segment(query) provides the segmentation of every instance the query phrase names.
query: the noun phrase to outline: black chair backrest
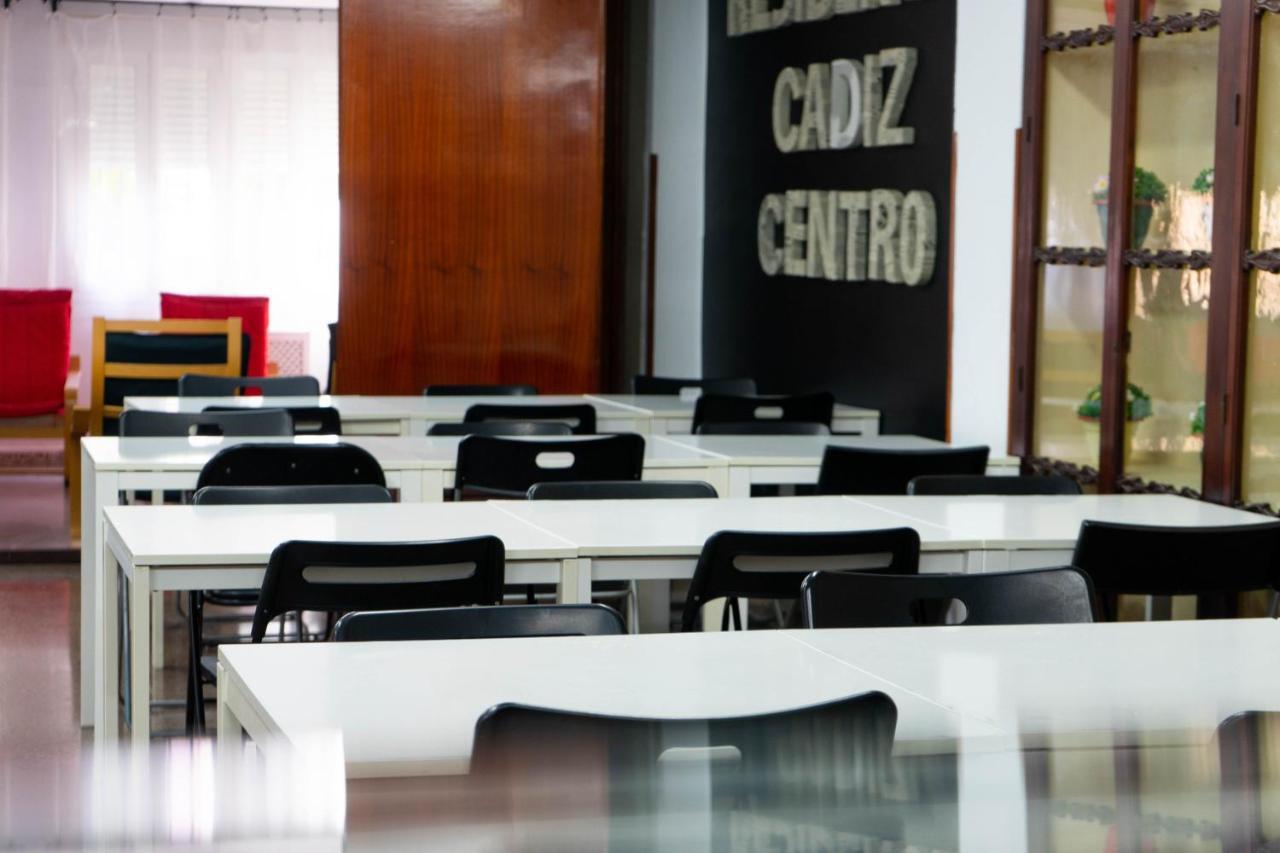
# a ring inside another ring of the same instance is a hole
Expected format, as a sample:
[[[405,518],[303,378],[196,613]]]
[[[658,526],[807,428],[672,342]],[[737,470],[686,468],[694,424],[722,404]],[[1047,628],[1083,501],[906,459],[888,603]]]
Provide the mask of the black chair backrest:
[[[385,487],[385,476],[378,462],[368,451],[351,444],[313,445],[246,443],[223,448],[204,465],[197,482],[197,489],[212,486],[339,485],[368,484]]]
[[[458,423],[434,423],[428,430],[428,435],[437,436],[461,436],[472,435],[505,436],[568,436],[573,433],[568,424],[556,421],[512,421],[497,420],[484,422]]]
[[[975,574],[926,574],[904,575],[816,572],[804,579],[801,599],[805,625],[811,628],[866,628],[948,624],[983,625],[1005,625],[1055,623],[1088,623],[1094,621],[1094,599],[1089,577],[1077,569],[1067,567],[1022,571]],[[955,601],[962,603],[964,610],[958,614]]]
[[[1068,496],[1081,494],[1081,488],[1075,480],[1062,476],[998,476],[976,475],[925,475],[912,478],[907,485],[907,495],[932,495],[953,496],[976,495],[1048,495]]]
[[[455,640],[528,637],[621,635],[627,632],[619,612],[604,605],[594,604],[570,605],[529,605],[487,606],[349,613],[337,621],[333,638],[338,642],[351,641]]]
[[[531,440],[473,435],[465,438],[459,443],[455,472],[456,496],[478,495],[523,498],[534,483],[593,480],[640,480],[642,472],[645,448],[644,438],[635,434],[618,434],[587,439]]]
[[[665,813],[689,810],[685,787],[696,790],[718,821],[756,810],[769,815],[823,812],[826,820],[848,825],[855,806],[882,802],[892,775],[892,751],[897,710],[892,700],[881,692],[869,692],[817,705],[750,716],[689,719],[613,717],[503,703],[486,711],[476,723],[471,768],[472,775],[495,784],[493,790],[518,800],[548,789],[559,791],[574,787],[606,792],[608,817],[628,817],[627,849],[658,849]],[[599,819],[600,800],[590,796],[583,810]],[[651,831],[655,837],[642,839],[638,834]]]
[[[122,412],[117,424],[120,437],[179,437],[193,435],[252,437],[283,437],[293,435],[292,420],[284,410],[276,409],[242,410],[235,412],[172,413],[130,409]]]
[[[193,503],[197,505],[309,504],[384,503],[394,502],[391,493],[385,487],[368,484],[348,485],[256,486],[206,486],[195,493]]]
[[[904,495],[911,480],[918,476],[934,474],[952,474],[981,475],[986,469],[990,449],[984,446],[957,448],[947,447],[925,450],[892,450],[827,445],[819,472],[817,491],[822,494]]]
[[[701,481],[567,481],[563,482],[539,482],[528,489],[527,498],[532,500],[667,499],[717,498],[718,494],[714,487]]]
[[[825,424],[814,422],[796,421],[760,420],[758,421],[732,422],[704,422],[698,426],[696,433],[701,435],[830,435],[830,429]]]
[[[283,409],[291,419],[291,435],[342,435],[341,415],[335,407],[308,407],[290,406]],[[204,412],[226,412],[245,411],[243,407],[214,405],[205,407]]]
[[[315,610],[326,611],[377,610],[495,604],[501,599],[504,575],[504,545],[494,535],[462,539],[430,542],[392,543],[366,543],[287,541],[275,548],[268,562],[252,624],[251,642],[261,642],[270,621],[285,612]]]
[[[912,575],[918,571],[920,542],[918,533],[910,527],[868,531],[805,533],[722,531],[708,538],[698,559],[682,615],[682,631],[690,631],[696,627],[702,606],[713,599],[727,597],[722,628],[727,627],[731,617],[735,628],[741,628],[736,603],[738,597],[780,600],[799,599],[801,582],[807,574],[817,570],[853,570]]]
[[[1082,522],[1071,564],[1089,574],[1098,593],[1104,597],[1119,594],[1158,595],[1206,595],[1276,588],[1280,566],[1280,521],[1257,524],[1211,527],[1174,527],[1120,524],[1100,521]]]
[[[696,402],[692,425],[694,434],[706,422],[795,421],[818,423],[831,427],[835,399],[828,391],[813,394],[764,396],[742,395],[703,394]]]
[[[574,435],[594,435],[596,431],[596,410],[591,404],[567,404],[561,405],[539,404],[473,404],[467,410],[464,416],[465,422],[484,422],[500,420],[561,422],[567,424]]]
[[[257,390],[262,396],[319,396],[320,384],[316,378],[309,376],[243,377],[228,377],[197,374],[185,374],[178,380],[178,395],[185,397],[208,397],[235,396],[249,390]]]
[[[644,375],[635,375],[632,381],[632,393],[639,395],[679,395],[686,389],[698,389],[705,394],[744,395],[756,395],[756,382],[749,378],[714,378],[690,379]]]
[[[427,386],[422,393],[427,396],[536,396],[539,392],[535,386],[526,384],[498,384],[494,385],[478,384],[438,384]]]

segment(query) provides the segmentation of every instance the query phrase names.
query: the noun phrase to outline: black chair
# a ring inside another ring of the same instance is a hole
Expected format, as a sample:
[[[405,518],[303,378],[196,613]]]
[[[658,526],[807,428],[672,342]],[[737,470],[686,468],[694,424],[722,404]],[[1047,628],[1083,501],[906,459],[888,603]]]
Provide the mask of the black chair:
[[[197,482],[197,489],[209,486],[345,485],[366,484],[386,486],[385,476],[376,459],[365,449],[349,444],[311,445],[245,443],[222,449],[204,465]]]
[[[948,624],[947,619],[956,618],[951,624],[978,625],[1006,625],[1056,623],[1088,623],[1094,621],[1093,590],[1087,575],[1075,568],[1059,568],[979,574],[930,574],[896,575],[864,573],[813,572],[801,584],[801,604],[806,628],[877,628]],[[963,603],[964,611],[956,614],[955,601]]]
[[[1155,596],[1195,595],[1199,597],[1197,615],[1202,618],[1235,615],[1238,593],[1267,589],[1275,591],[1280,581],[1280,522],[1216,527],[1172,527],[1122,524],[1098,521],[1082,522],[1071,564],[1088,574],[1101,601],[1101,614],[1108,620],[1116,617],[1116,596],[1124,594]]]
[[[702,481],[568,481],[564,482],[539,482],[528,489],[527,498],[531,500],[593,500],[616,499],[678,499],[717,498],[718,494],[714,487]]]
[[[334,628],[334,640],[341,642],[423,640],[452,640],[529,637],[621,635],[626,631],[621,615],[611,608],[596,604],[575,605],[531,605],[487,606],[349,613],[339,619]]]
[[[907,495],[963,496],[968,495],[1023,495],[1072,496],[1081,494],[1081,488],[1075,480],[1062,476],[997,476],[975,475],[925,475],[912,478],[907,485]]]
[[[778,601],[799,599],[802,578],[815,570],[843,570],[876,571],[895,574],[915,574],[918,570],[920,542],[917,532],[909,527],[882,530],[821,533],[793,533],[721,531],[708,538],[698,559],[682,615],[682,631],[691,631],[697,626],[702,606],[713,599],[727,597],[721,628],[727,629],[731,619],[735,630],[742,628],[737,606],[737,598],[754,598]]]
[[[320,383],[312,376],[245,377],[230,377],[193,374],[185,374],[178,379],[178,396],[183,397],[213,397],[236,396],[250,390],[256,390],[263,396],[290,396],[309,397],[320,396]]]
[[[540,421],[536,422],[496,420],[492,421],[465,423],[434,423],[428,430],[428,436],[457,436],[478,435],[515,437],[524,436],[568,436],[573,433],[567,423]]]
[[[819,494],[906,495],[908,483],[917,476],[946,474],[980,475],[986,471],[989,450],[986,446],[958,448],[944,447],[927,450],[892,450],[846,447],[827,445],[819,472],[817,490]]]
[[[741,422],[708,422],[700,424],[695,433],[701,435],[830,435],[830,429],[822,423],[801,421],[788,421],[761,420]]]
[[[439,384],[427,386],[422,393],[426,396],[538,396],[538,390],[535,386],[526,384],[489,385],[483,384]]]
[[[455,497],[490,497],[523,498],[534,483],[593,480],[639,480],[642,474],[645,446],[643,437],[633,434],[619,434],[586,439],[530,440],[473,435],[465,438],[459,443],[455,472]],[[566,464],[555,464],[567,456]]]
[[[826,391],[812,394],[764,396],[740,395],[704,394],[696,401],[691,430],[697,435],[702,424],[711,422],[792,421],[818,423],[830,428],[834,409],[834,397]]]
[[[632,381],[632,393],[639,395],[679,395],[686,389],[698,389],[704,394],[743,395],[756,395],[756,382],[749,378],[720,378],[688,379],[647,375],[635,375]]]
[[[494,535],[443,541],[403,543],[363,543],[287,541],[276,547],[270,556],[259,595],[250,636],[251,642],[260,643],[272,618],[294,611],[370,611],[497,604],[501,599],[504,573],[504,545]]]
[[[897,710],[892,700],[881,692],[868,692],[817,705],[750,716],[689,719],[615,717],[503,703],[486,711],[476,724],[470,772],[494,796],[493,811],[508,815],[514,803],[537,815],[542,804],[562,825],[605,826],[601,847],[634,850],[670,849],[672,828],[692,815],[710,836],[706,849],[787,849],[775,834],[778,820],[802,827],[834,826],[856,839],[901,838],[902,813],[898,805],[888,801],[895,772],[892,755]],[[756,826],[750,815],[760,814],[770,829]]]
[[[522,405],[494,404],[478,404],[470,405],[464,416],[464,421],[469,423],[505,420],[510,421],[559,422],[567,424],[574,435],[596,435],[596,410],[591,404],[526,404]]]
[[[382,486],[366,484],[343,485],[261,486],[207,486],[196,491],[193,500],[195,505],[329,504],[386,503],[393,501],[390,492]],[[188,734],[200,734],[205,731],[204,686],[216,683],[216,659],[204,657],[204,607],[206,603],[240,607],[256,605],[259,590],[191,591],[188,595],[188,669],[186,722]]]
[[[195,493],[193,502],[197,505],[252,505],[362,503],[392,503],[393,499],[391,492],[384,487],[370,484],[349,484],[345,485],[242,486],[206,486]]]
[[[234,412],[210,412],[190,413],[162,412],[130,409],[122,412],[118,421],[118,432],[121,437],[181,437],[193,435],[248,437],[284,437],[293,435],[292,421],[285,411],[278,409],[241,410]]]
[[[335,407],[311,407],[289,406],[282,409],[291,419],[291,435],[342,435],[341,416]],[[244,407],[215,405],[205,407],[204,412],[215,413],[246,411]]]

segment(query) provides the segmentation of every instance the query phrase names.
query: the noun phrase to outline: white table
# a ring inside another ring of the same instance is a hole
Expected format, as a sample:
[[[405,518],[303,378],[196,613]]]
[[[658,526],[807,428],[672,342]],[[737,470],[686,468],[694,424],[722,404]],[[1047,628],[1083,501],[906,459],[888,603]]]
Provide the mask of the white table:
[[[1280,710],[1280,684],[1274,676],[1280,666],[1280,621],[1269,619],[1222,620],[1107,623],[1092,625],[1045,625],[788,632],[793,638],[861,672],[873,672],[904,690],[1038,744],[1051,734],[1071,734],[1075,746],[1106,745],[1114,733],[1141,736],[1145,746],[1204,742],[1227,716],[1246,710]]]
[[[947,443],[919,436],[866,434],[861,436],[723,435],[690,435],[670,436],[667,440],[689,448],[717,455],[725,459],[729,467],[729,496],[749,497],[752,484],[809,484],[817,482],[823,454],[827,445],[888,450],[924,450],[950,447]],[[1020,462],[1016,457],[994,456],[988,460],[988,475],[1015,475],[1019,473]]]
[[[219,647],[218,743],[233,744],[241,729],[259,741],[278,735],[288,739],[317,731],[341,731],[349,777],[440,775],[466,773],[476,719],[489,707],[505,701],[607,714],[671,717],[711,717],[755,713],[819,703],[870,690],[889,692],[899,706],[899,737],[919,741],[951,739],[962,734],[962,718],[938,704],[914,697],[871,673],[860,673],[775,631],[435,642],[279,645],[264,653],[265,647]],[[996,734],[994,727],[978,722],[971,727],[982,734]]]
[[[899,516],[908,526],[924,523],[964,532],[983,543],[982,571],[1016,570],[1069,564],[1081,523],[1086,520],[1102,520],[1120,523],[1166,526],[1221,526],[1269,523],[1272,519],[1259,514],[1171,495],[1085,495],[1077,496],[971,496],[959,499],[945,496],[883,496],[850,498]]]
[[[332,407],[338,410],[345,435],[363,434],[423,436],[432,424],[444,422],[461,422],[469,406],[480,403],[508,405],[545,405],[592,404],[597,411],[597,430],[601,432],[649,432],[649,417],[639,410],[580,395],[496,396],[442,396],[406,395],[386,396],[324,395],[319,397],[154,397],[132,396],[124,398],[124,408],[173,412],[199,412],[210,406],[234,406],[244,408],[301,407]]]
[[[506,580],[512,583],[576,584],[576,550],[572,544],[518,520],[486,502],[436,504],[313,505],[264,508],[236,506],[117,506],[106,509],[102,575],[93,593],[97,635],[92,650],[94,682],[94,725],[98,739],[113,740],[118,729],[117,608],[118,572],[130,582],[127,610],[132,627],[130,704],[133,710],[132,735],[135,742],[147,743],[149,732],[152,612],[150,598],[153,591],[259,587],[270,553],[284,540],[391,542],[450,539],[492,534],[503,540],[506,552]]]
[[[288,442],[300,444],[330,444],[341,440],[367,449],[381,464],[390,488],[398,489],[401,502],[438,502],[454,483],[454,470],[460,437],[318,436],[281,439],[201,437],[187,438],[144,438],[88,437],[82,440],[82,509],[81,590],[81,660],[89,660],[92,654],[94,585],[101,571],[103,508],[118,505],[121,490],[189,490],[195,487],[199,472],[211,457],[226,446],[246,442]],[[714,486],[721,495],[728,492],[727,460],[659,438],[647,439],[643,473],[646,480],[703,480]],[[93,683],[91,670],[87,666],[81,670],[81,725],[93,724]],[[152,658],[158,668],[163,662],[161,632],[156,632]]]
[[[1274,619],[1045,626],[870,629],[429,642],[223,646],[219,650],[218,736],[221,749],[236,743],[242,730],[255,739],[295,740],[316,732],[341,732],[349,777],[465,773],[476,720],[491,705],[508,701],[590,713],[678,718],[742,715],[799,707],[869,690],[885,691],[899,707],[897,741],[907,744],[964,738],[966,750],[1003,749],[1023,738],[1071,735],[1082,744],[1120,732],[1176,741],[1207,738],[1224,718],[1243,710],[1280,710],[1280,686],[1273,676],[1280,661],[1280,625]]]
[[[307,538],[387,541],[454,537],[489,532],[507,541],[512,583],[557,582],[561,602],[588,602],[592,580],[657,580],[690,577],[706,538],[719,530],[827,531],[913,527],[922,537],[922,571],[972,572],[1068,564],[1080,521],[1091,518],[1171,525],[1220,525],[1267,522],[1262,516],[1166,495],[1049,497],[836,497],[615,501],[495,501],[458,504],[275,508],[269,515],[254,507],[117,507],[107,510],[107,550],[103,557],[105,593],[95,592],[95,606],[102,621],[103,594],[114,596],[117,562],[127,574],[140,574],[144,582],[134,585],[129,601],[136,637],[147,638],[150,613],[145,596],[152,589],[197,589],[254,586],[270,552],[281,540]],[[103,647],[115,645],[115,609],[110,607],[110,626],[99,622],[94,671],[101,671]],[[149,651],[149,642],[134,642],[133,661]],[[552,548],[553,555],[527,549],[540,545]],[[147,577],[163,575],[163,586]]]
[[[626,580],[666,580],[690,578],[707,537],[721,530],[759,530],[797,532],[818,532],[913,527],[920,533],[923,553],[922,567],[929,571],[950,572],[981,571],[981,563],[970,566],[969,552],[981,554],[986,543],[961,531],[905,519],[899,515],[839,496],[811,497],[735,498],[726,499],[563,502],[494,501],[494,506],[577,545],[579,560],[578,589],[569,588],[570,601],[589,601],[591,581]]]
[[[692,422],[697,397],[684,397],[676,395],[590,394],[586,397],[592,401],[624,407],[643,414],[651,421],[651,429],[654,434],[689,434],[692,430]],[[833,410],[832,432],[872,435],[879,433],[880,411],[837,403]]]

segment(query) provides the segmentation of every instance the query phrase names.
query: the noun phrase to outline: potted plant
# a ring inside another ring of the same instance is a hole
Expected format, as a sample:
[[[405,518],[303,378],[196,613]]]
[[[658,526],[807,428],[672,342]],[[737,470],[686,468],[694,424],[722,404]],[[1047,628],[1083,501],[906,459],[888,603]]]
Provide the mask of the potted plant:
[[[1194,437],[1203,436],[1205,429],[1206,406],[1204,402],[1200,402],[1197,408],[1190,417],[1190,425],[1189,427],[1190,435]]]
[[[1136,249],[1141,248],[1148,234],[1154,213],[1155,206],[1166,201],[1168,197],[1168,188],[1156,174],[1136,166],[1134,174],[1134,199],[1132,217],[1132,246]],[[1105,245],[1108,226],[1108,203],[1109,181],[1106,176],[1101,176],[1095,184],[1092,191],[1092,199],[1098,211]]]
[[[1153,412],[1152,399],[1142,388],[1133,383],[1127,383],[1126,390],[1125,446],[1130,448],[1135,425],[1150,417]],[[1096,453],[1100,426],[1102,385],[1095,385],[1087,394],[1076,410],[1077,417],[1085,426],[1088,439]]]
[[[1211,233],[1212,227],[1214,176],[1214,167],[1209,167],[1202,170],[1196,177],[1191,186],[1191,191],[1202,197],[1203,203],[1201,214],[1206,233]]]

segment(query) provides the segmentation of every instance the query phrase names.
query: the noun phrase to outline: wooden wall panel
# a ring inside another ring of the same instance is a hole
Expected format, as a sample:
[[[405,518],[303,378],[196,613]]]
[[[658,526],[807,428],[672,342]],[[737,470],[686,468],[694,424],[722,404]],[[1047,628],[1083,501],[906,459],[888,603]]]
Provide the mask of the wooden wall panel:
[[[600,380],[605,15],[604,0],[343,0],[340,10],[340,181],[342,228],[338,390],[347,393],[417,393],[429,383],[531,382],[547,393],[596,391]]]

